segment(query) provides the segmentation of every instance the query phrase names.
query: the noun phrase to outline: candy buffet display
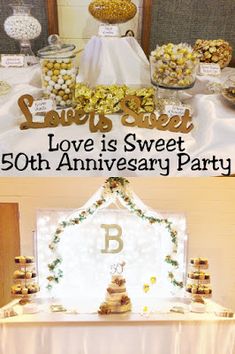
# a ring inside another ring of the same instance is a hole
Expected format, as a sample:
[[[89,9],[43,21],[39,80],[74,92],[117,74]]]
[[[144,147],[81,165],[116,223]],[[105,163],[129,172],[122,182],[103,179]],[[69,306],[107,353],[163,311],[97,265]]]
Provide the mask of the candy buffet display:
[[[211,63],[218,64],[222,68],[221,69],[227,66],[230,62],[232,58],[232,49],[229,43],[226,41],[222,39],[212,40],[208,40],[198,39],[195,43],[194,47],[194,51],[198,53],[200,62],[207,63]]]
[[[136,15],[137,9],[136,5],[130,0],[92,0],[89,6],[89,11],[94,18],[104,23],[111,24],[115,24],[122,23],[126,22],[130,20]]]
[[[161,46],[157,46],[156,50],[152,51],[150,56],[151,72],[151,79],[153,84],[159,87],[169,89],[186,89],[191,87],[194,85],[196,78],[196,72],[198,64],[198,55],[194,52],[192,47],[185,43],[175,44],[170,43]]]
[[[134,95],[138,96],[141,100],[141,106],[137,107],[134,101],[130,101],[128,104],[130,108],[136,111],[136,113],[140,113],[145,112],[149,113],[153,112],[155,107],[154,100],[154,95],[155,91],[152,87],[146,88],[132,88],[125,85],[113,85],[107,86],[103,85],[99,85],[94,88],[90,88],[90,87],[84,84],[76,84],[74,97],[74,101],[77,110],[82,109],[86,112],[90,112],[94,111],[98,113],[102,113],[109,114],[120,112],[121,110],[120,101],[126,96],[130,95]]]
[[[76,77],[75,56],[74,52],[75,46],[68,44],[64,44],[60,42],[59,36],[53,35],[48,38],[49,46],[46,47],[38,51],[38,56],[40,57],[42,84],[43,89],[45,98],[51,98],[55,100],[58,107],[69,107],[72,105],[72,101],[75,84]]]
[[[126,279],[122,276],[123,268],[125,263],[112,266],[114,269],[114,273],[112,277],[111,281],[107,289],[106,297],[105,301],[100,306],[98,313],[102,315],[113,314],[125,313],[131,311],[131,301],[126,291]]]
[[[205,309],[205,303],[203,297],[211,297],[212,291],[210,284],[210,275],[206,272],[205,272],[208,268],[208,260],[205,258],[191,258],[190,265],[192,269],[188,273],[188,282],[186,286],[186,291],[191,294],[192,298],[192,310],[196,312],[203,312]]]
[[[6,19],[4,23],[4,29],[7,35],[11,38],[19,41],[20,45],[20,53],[26,55],[26,62],[29,66],[37,63],[36,57],[32,51],[30,41],[36,38],[40,35],[42,29],[40,24],[38,20],[31,15],[30,11],[33,6],[24,4],[26,5],[10,5],[13,10],[13,14]]]
[[[36,281],[37,275],[35,268],[34,257],[28,256],[16,256],[15,259],[15,264],[19,267],[13,274],[14,285],[12,285],[11,290],[11,294],[15,297],[21,297],[19,304],[24,305],[31,302],[31,297],[35,294],[39,292],[39,286]]]

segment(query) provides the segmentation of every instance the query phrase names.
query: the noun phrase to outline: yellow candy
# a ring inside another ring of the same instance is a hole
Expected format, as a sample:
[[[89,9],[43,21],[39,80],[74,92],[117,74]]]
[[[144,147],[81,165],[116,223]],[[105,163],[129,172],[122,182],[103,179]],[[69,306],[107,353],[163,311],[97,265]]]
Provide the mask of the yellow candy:
[[[60,71],[57,69],[53,71],[53,74],[57,76],[60,74]]]
[[[67,64],[66,63],[62,63],[61,66],[62,69],[67,69]]]
[[[144,284],[143,289],[146,294],[150,289],[150,288],[149,284]]]
[[[50,61],[47,65],[48,70],[49,69],[52,69],[53,67],[53,63],[51,62]]]
[[[59,92],[59,96],[63,97],[65,93],[63,90],[60,90]]]
[[[55,69],[59,69],[63,66],[59,64],[61,63],[55,63],[54,66]]]
[[[178,65],[182,65],[186,62],[185,61],[182,57],[181,59],[178,59],[177,62]]]
[[[57,82],[58,81],[58,77],[54,75],[50,78],[55,82]]]
[[[64,81],[66,81],[70,79],[71,77],[68,75],[64,75],[63,77]]]
[[[156,282],[156,277],[154,276],[153,275],[150,279],[151,284],[155,284]]]
[[[143,308],[143,312],[146,313],[149,311],[148,308],[148,306],[144,306]]]

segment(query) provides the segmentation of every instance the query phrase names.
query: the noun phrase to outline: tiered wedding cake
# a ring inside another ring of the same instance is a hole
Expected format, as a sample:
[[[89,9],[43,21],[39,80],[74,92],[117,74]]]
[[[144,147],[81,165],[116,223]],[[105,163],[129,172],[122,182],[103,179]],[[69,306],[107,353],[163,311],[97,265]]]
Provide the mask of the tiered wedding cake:
[[[112,278],[108,288],[107,289],[106,297],[105,302],[102,303],[99,309],[98,313],[104,315],[102,314],[120,313],[124,313],[130,311],[131,311],[131,301],[127,294],[125,285],[126,281],[122,275],[118,274],[119,275],[112,275]]]

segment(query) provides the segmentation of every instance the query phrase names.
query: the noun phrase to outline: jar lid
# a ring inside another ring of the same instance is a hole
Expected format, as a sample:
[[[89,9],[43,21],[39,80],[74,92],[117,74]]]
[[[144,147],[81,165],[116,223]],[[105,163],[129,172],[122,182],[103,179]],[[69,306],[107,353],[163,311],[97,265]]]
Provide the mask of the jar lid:
[[[55,34],[48,36],[48,41],[49,45],[43,48],[38,51],[38,56],[43,58],[44,57],[69,57],[74,54],[72,53],[71,53],[76,47],[72,44],[68,44],[62,43],[59,36]]]

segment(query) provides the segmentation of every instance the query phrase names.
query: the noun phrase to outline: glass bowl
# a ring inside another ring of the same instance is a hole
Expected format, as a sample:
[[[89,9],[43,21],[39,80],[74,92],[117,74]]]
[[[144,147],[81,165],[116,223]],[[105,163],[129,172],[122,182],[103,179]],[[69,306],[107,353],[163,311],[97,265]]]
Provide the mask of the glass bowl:
[[[130,0],[93,0],[89,6],[89,11],[94,18],[101,22],[109,24],[115,24],[124,23],[130,20],[135,16],[137,12],[137,8],[135,4]]]
[[[235,75],[231,75],[226,81],[223,86],[222,90],[222,94],[225,99],[231,103],[235,105]]]
[[[158,87],[166,89],[181,90],[188,89],[194,86],[196,79],[196,75],[198,64],[197,54],[193,53],[193,49],[186,44],[181,44],[175,45],[169,42],[169,44],[157,47],[155,51],[152,52],[150,58],[151,76],[151,80],[152,84]]]

